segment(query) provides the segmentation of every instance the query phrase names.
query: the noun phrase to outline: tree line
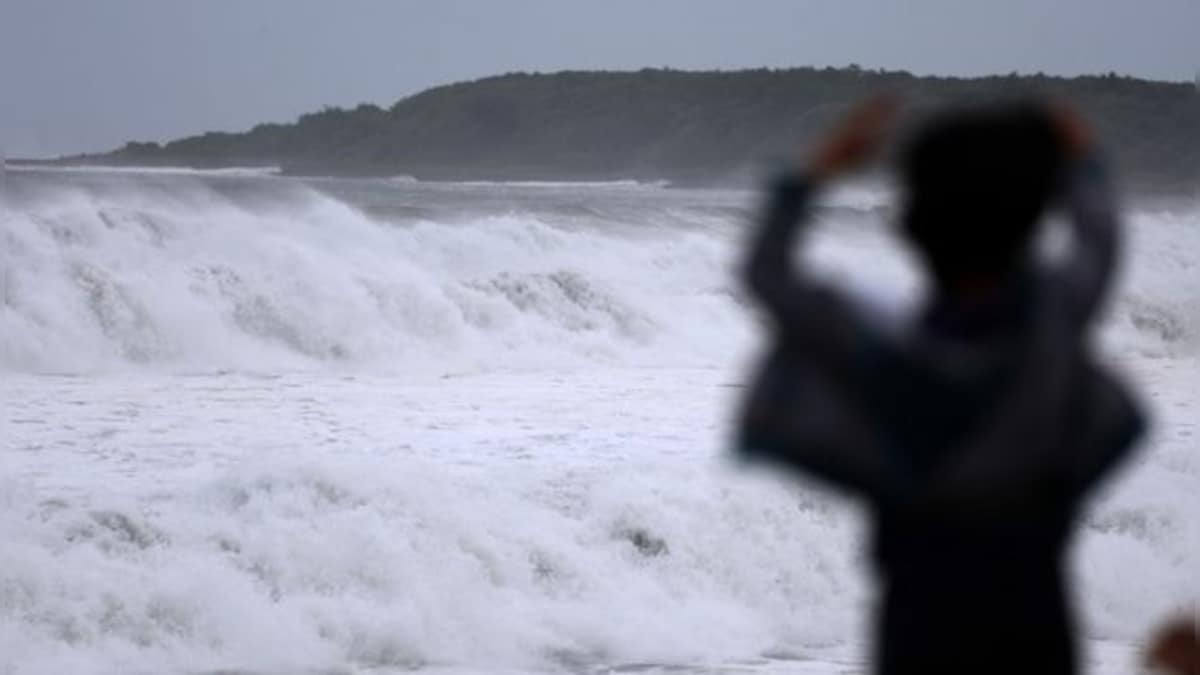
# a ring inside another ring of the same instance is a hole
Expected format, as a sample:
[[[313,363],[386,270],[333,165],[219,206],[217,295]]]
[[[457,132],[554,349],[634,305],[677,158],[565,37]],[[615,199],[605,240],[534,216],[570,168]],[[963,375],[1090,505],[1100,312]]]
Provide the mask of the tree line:
[[[814,139],[844,106],[873,92],[892,90],[903,95],[918,113],[950,104],[973,104],[1029,96],[1062,98],[1083,110],[1127,177],[1137,183],[1167,189],[1195,189],[1200,183],[1200,93],[1193,84],[1148,81],[1111,74],[1070,78],[1014,74],[976,78],[920,77],[901,71],[866,70],[853,65],[845,68],[806,68],[700,72],[659,69],[624,72],[513,73],[428,89],[385,108],[365,103],[353,108],[330,107],[300,116],[294,123],[263,123],[244,133],[212,132],[164,143],[132,142],[111,153],[71,159],[101,163],[189,165],[193,166],[276,165],[293,174],[408,175],[426,179],[664,179],[686,183],[716,183],[741,180],[760,173],[764,163]]]

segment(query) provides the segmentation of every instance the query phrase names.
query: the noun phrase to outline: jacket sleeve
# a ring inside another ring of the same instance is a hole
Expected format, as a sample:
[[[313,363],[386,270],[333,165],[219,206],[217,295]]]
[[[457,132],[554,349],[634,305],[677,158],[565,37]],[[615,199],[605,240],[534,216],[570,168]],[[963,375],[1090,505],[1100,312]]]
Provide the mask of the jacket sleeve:
[[[759,226],[752,237],[742,271],[743,280],[753,298],[764,308],[773,326],[772,347],[750,381],[740,413],[735,446],[740,458],[763,461],[801,472],[857,494],[879,499],[892,488],[894,469],[879,448],[877,432],[850,396],[856,374],[871,358],[877,338],[849,300],[792,265],[791,256],[805,222],[815,183],[803,176],[793,174],[781,176],[770,187]]]
[[[1071,251],[1066,260],[1052,271],[1051,283],[1063,293],[1064,306],[1073,333],[1078,335],[1087,327],[1106,297],[1119,253],[1119,226],[1113,193],[1104,164],[1093,154],[1079,161],[1068,178],[1067,195],[1072,242]]]
[[[811,199],[816,187],[811,178],[793,173],[780,176],[772,183],[757,231],[752,237],[742,269],[743,280],[752,297],[766,310],[779,337],[792,348],[823,360],[826,365],[833,368],[846,364],[869,334],[851,303],[841,294],[793,266],[792,256],[801,230],[806,223]]]

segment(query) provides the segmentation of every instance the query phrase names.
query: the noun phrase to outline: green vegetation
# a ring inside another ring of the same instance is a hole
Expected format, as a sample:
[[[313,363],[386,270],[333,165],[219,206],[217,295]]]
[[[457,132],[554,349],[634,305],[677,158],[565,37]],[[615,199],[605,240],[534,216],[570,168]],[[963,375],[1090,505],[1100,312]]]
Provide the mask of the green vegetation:
[[[277,165],[292,173],[407,174],[426,179],[666,179],[683,182],[721,182],[756,175],[766,159],[783,156],[821,131],[845,104],[881,89],[899,90],[921,110],[951,102],[981,102],[1030,94],[1047,95],[1071,101],[1084,110],[1126,174],[1142,184],[1189,190],[1200,184],[1200,94],[1192,84],[1155,82],[1109,75],[1072,78],[1012,75],[970,79],[919,77],[903,72],[868,71],[853,66],[846,68],[696,72],[648,69],[637,72],[516,73],[435,88],[402,100],[387,109],[365,103],[352,109],[330,108],[304,115],[292,124],[262,124],[245,133],[210,133],[165,143],[131,143],[110,154],[73,159],[103,163],[213,166]]]

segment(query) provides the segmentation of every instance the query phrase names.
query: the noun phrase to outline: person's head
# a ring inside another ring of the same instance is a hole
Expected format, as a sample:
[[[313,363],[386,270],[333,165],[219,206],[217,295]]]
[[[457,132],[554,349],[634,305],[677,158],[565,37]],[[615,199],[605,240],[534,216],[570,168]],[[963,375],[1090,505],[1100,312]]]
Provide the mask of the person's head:
[[[902,224],[905,236],[919,252],[937,286],[945,291],[1002,280],[1025,262],[1041,216],[1057,192],[1066,155],[1062,140],[1046,108],[1030,102],[944,113],[920,129],[901,156],[901,177],[906,193]]]

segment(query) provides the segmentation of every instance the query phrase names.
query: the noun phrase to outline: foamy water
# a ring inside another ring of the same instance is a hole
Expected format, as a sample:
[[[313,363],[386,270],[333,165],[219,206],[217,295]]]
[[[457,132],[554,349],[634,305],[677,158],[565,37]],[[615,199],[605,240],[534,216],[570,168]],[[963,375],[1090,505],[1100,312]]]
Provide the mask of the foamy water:
[[[754,196],[739,192],[663,190],[641,185],[427,185],[389,181],[299,181],[251,176],[54,174],[8,176],[0,209],[0,366],[4,453],[0,471],[0,672],[372,672],[418,668],[453,671],[663,669],[799,672],[860,672],[870,593],[859,525],[851,506],[795,482],[738,470],[724,456],[728,415],[759,333],[729,274]],[[1137,644],[1163,615],[1193,609],[1197,599],[1199,447],[1197,420],[1200,211],[1176,206],[1140,209],[1130,217],[1130,264],[1102,338],[1106,353],[1142,387],[1156,417],[1153,438],[1090,512],[1078,548],[1079,603],[1097,672],[1128,672]],[[864,287],[874,303],[902,307],[918,289],[911,268],[870,223],[882,217],[878,192],[858,190],[829,196],[814,256],[825,269]]]

